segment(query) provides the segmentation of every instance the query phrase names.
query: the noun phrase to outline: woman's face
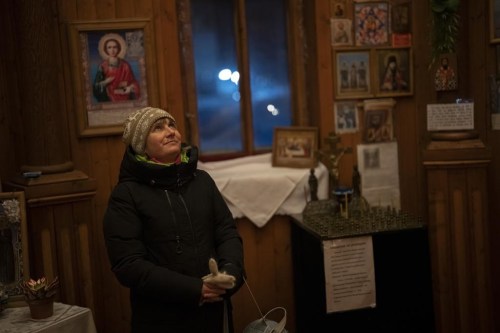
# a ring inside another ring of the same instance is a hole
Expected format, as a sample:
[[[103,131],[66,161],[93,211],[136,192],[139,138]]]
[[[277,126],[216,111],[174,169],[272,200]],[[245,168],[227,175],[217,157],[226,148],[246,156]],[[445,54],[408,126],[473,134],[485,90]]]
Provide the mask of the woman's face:
[[[163,163],[171,163],[175,162],[181,151],[181,135],[177,129],[175,122],[168,118],[163,118],[156,121],[151,128],[146,141],[145,153],[151,158]]]
[[[111,57],[116,57],[118,54],[120,50],[120,48],[118,44],[115,40],[109,40],[105,45],[105,52]]]

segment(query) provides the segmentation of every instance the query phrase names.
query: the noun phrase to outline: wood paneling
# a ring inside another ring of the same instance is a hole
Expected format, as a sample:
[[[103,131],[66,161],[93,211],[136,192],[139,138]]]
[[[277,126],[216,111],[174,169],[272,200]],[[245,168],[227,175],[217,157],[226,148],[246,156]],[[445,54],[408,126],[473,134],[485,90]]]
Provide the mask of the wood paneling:
[[[71,160],[76,168],[95,180],[97,188],[94,198],[87,203],[72,204],[73,198],[67,198],[65,207],[41,208],[46,204],[40,201],[30,217],[32,240],[42,259],[35,266],[38,272],[46,270],[57,273],[58,261],[54,254],[62,245],[71,247],[72,254],[65,258],[75,265],[75,271],[63,272],[76,289],[63,291],[65,296],[82,304],[94,304],[93,310],[99,332],[128,332],[130,313],[127,290],[119,285],[110,270],[102,236],[102,218],[112,186],[116,183],[123,147],[120,136],[81,138],[77,135],[66,24],[73,20],[105,20],[117,18],[149,18],[153,21],[156,50],[156,77],[155,87],[160,107],[167,108],[176,118],[181,129],[185,129],[186,103],[184,95],[176,0],[44,0],[7,0],[2,8],[0,23],[3,49],[0,53],[0,157],[0,176],[4,182],[18,174],[22,164],[49,164]],[[488,42],[488,18],[487,1],[462,0],[460,5],[461,27],[457,56],[459,68],[459,90],[446,93],[435,93],[432,83],[432,74],[427,69],[430,60],[428,19],[430,11],[429,1],[412,1],[414,70],[414,96],[398,98],[395,114],[395,134],[399,147],[401,202],[404,209],[425,218],[429,213],[435,221],[451,221],[449,203],[454,202],[453,216],[462,221],[479,221],[490,215],[489,235],[481,232],[484,225],[464,222],[446,232],[446,225],[435,223],[434,269],[442,279],[467,274],[460,284],[444,284],[439,287],[437,312],[446,320],[441,322],[446,332],[454,332],[457,324],[480,330],[489,323],[453,316],[466,310],[457,307],[458,296],[479,305],[484,294],[471,295],[468,288],[478,292],[480,282],[486,279],[483,262],[470,259],[480,257],[489,250],[480,246],[500,233],[498,198],[500,194],[500,133],[490,130],[487,76],[496,72],[495,46]],[[449,102],[458,97],[474,98],[476,107],[475,125],[483,142],[493,150],[487,176],[468,172],[464,175],[453,174],[453,186],[438,167],[426,178],[422,154],[428,140],[426,129],[426,105],[435,102]],[[295,30],[295,36],[306,39],[291,44],[300,57],[300,47],[304,46],[305,74],[299,69],[291,69],[295,79],[307,81],[296,85],[307,89],[297,99],[299,108],[307,107],[308,117],[301,116],[300,121],[309,121],[320,128],[320,137],[324,139],[333,128],[333,67],[330,40],[330,0],[297,0],[303,7],[304,31]],[[285,219],[280,218],[263,229],[257,229],[248,221],[238,221],[239,227],[244,236],[249,282],[263,310],[282,305],[289,311],[288,325],[293,331],[293,295],[285,293],[293,276],[288,271],[289,252]],[[235,298],[236,317],[240,328],[258,316],[244,287]],[[341,181],[350,183],[352,167],[356,162],[356,154],[348,154],[341,160]],[[478,178],[485,177],[488,195],[459,187],[462,179],[473,185]],[[27,40],[33,40],[45,54],[22,54]],[[360,142],[360,134],[347,134],[342,137],[342,145],[353,147]],[[500,312],[500,284],[495,282],[492,289],[496,313]],[[500,255],[500,242],[490,242],[492,260]],[[500,265],[493,265],[493,281],[500,281]],[[427,210],[427,192],[435,205]],[[286,260],[269,263],[269,255]],[[42,25],[42,29],[35,29],[30,18]],[[426,191],[429,185],[438,186],[441,190]],[[461,263],[450,259],[457,256],[465,260]],[[89,271],[93,272],[95,279],[88,281]],[[484,215],[487,209],[477,209],[488,204],[489,214]],[[460,201],[469,206],[460,209]],[[477,273],[472,278],[469,268]],[[261,268],[273,273],[262,273]]]
[[[84,215],[79,217],[74,213],[91,210],[91,200],[79,200],[70,204],[66,203],[47,206],[31,206],[28,198],[27,212],[28,222],[28,231],[30,243],[30,275],[34,278],[45,276],[51,279],[58,275],[61,282],[59,292],[57,296],[59,301],[94,308],[94,284],[95,278],[92,272],[91,257],[91,241],[88,230],[91,226],[91,220]]]
[[[275,307],[284,307],[287,312],[287,322],[286,329],[291,333],[295,333],[295,308],[293,287],[293,274],[291,234],[291,222],[289,217],[283,216],[274,216],[263,228],[259,228],[247,219],[237,219],[238,229],[243,240],[245,260],[245,267],[247,274],[247,281],[251,291],[263,315]],[[233,298],[235,332],[241,332],[251,322],[260,318],[259,311],[247,287],[243,286]],[[270,316],[269,318],[276,321],[281,320],[282,311],[276,311],[278,317]]]
[[[482,148],[483,156],[478,160],[467,160],[467,155],[457,161],[449,160],[438,160],[426,161],[429,214],[429,238],[433,277],[434,300],[437,332],[441,333],[454,332],[482,332],[489,333],[494,332],[492,321],[489,246],[488,194],[487,187],[488,151]]]

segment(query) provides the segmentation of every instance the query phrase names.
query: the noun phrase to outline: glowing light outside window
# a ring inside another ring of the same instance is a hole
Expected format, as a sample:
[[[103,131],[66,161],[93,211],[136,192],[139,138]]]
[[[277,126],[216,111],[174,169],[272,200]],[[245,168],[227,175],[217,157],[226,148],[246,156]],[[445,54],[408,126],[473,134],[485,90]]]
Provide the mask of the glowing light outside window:
[[[220,71],[218,76],[220,80],[225,81],[231,79],[232,71],[229,69],[226,68]]]
[[[279,115],[279,111],[274,105],[270,104],[267,106],[267,110],[274,116],[275,116]]]
[[[254,147],[258,149],[268,149],[272,147],[274,127],[291,126],[291,97],[288,73],[288,59],[286,27],[285,0],[246,0],[245,6],[250,74],[250,85],[252,97],[251,101],[252,107]],[[273,109],[268,110],[271,104]]]
[[[191,0],[191,8],[193,47],[198,113],[198,123],[201,154],[241,152],[244,146],[244,129],[242,128],[241,101],[242,96],[239,90],[240,72],[238,68],[235,34],[233,0]],[[291,125],[291,101],[289,85],[286,40],[286,21],[284,0],[246,0],[245,15],[246,15],[250,85],[253,129],[254,150],[271,149],[274,127]]]
[[[218,76],[221,81],[230,81],[236,85],[238,85],[239,77],[240,77],[238,71],[236,71],[232,72],[231,70],[226,68],[220,71]],[[236,91],[232,93],[232,99],[237,102],[239,102],[241,97],[239,91]]]
[[[236,71],[231,74],[231,78],[230,78],[232,82],[238,85],[239,80],[240,76],[238,71]]]

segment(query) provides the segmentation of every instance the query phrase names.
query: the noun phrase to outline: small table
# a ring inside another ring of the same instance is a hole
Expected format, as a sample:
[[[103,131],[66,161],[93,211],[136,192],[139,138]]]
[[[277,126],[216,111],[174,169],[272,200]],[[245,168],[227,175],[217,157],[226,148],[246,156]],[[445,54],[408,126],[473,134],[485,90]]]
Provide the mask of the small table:
[[[292,251],[295,287],[296,321],[297,332],[321,332],[326,330],[344,332],[398,333],[403,332],[409,333],[422,332],[435,333],[429,248],[426,226],[420,220],[395,212],[383,212],[376,208],[369,212],[365,212],[361,220],[357,221],[353,218],[343,218],[333,213],[321,215],[323,209],[322,205],[328,206],[326,201],[317,201],[307,206],[316,206],[309,216],[298,216],[294,218],[291,230],[292,234]],[[323,241],[342,238],[366,236],[372,236],[376,289],[376,307],[329,313],[327,309]]]
[[[37,320],[31,318],[29,307],[8,308],[0,313],[0,333],[12,333],[16,332],[30,333],[41,332],[48,333],[52,332],[57,333],[65,332],[78,333],[96,333],[96,329],[90,309],[82,307],[60,303],[54,303],[54,315],[48,318]]]
[[[310,188],[309,183],[310,169],[302,168],[272,167],[272,153],[243,157],[230,160],[204,163],[199,161],[197,167],[208,172],[215,182],[226,202],[234,218],[244,217],[250,220],[259,228],[263,227],[275,215],[288,215],[301,214],[308,200]],[[325,165],[319,163],[314,170],[314,175],[318,180],[317,195],[320,200],[328,197],[328,171]]]

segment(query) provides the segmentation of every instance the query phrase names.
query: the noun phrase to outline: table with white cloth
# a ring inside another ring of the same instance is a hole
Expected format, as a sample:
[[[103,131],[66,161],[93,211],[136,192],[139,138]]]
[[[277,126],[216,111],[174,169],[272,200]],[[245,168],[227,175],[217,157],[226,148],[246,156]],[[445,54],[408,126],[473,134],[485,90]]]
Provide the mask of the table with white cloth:
[[[198,167],[210,174],[222,194],[235,218],[246,217],[259,227],[263,227],[274,215],[292,215],[301,214],[310,198],[310,191],[308,182],[311,169],[304,168],[272,167],[272,153],[258,155],[217,162],[199,162]],[[314,174],[318,181],[317,195],[320,200],[328,198],[328,169],[320,162],[314,170]]]
[[[88,308],[65,304],[56,302],[54,305],[54,314],[50,317],[43,319],[31,319],[29,307],[6,308],[0,314],[0,333],[33,333],[37,332],[50,333],[62,333],[66,332],[77,333],[95,333],[96,331],[92,313]]]

